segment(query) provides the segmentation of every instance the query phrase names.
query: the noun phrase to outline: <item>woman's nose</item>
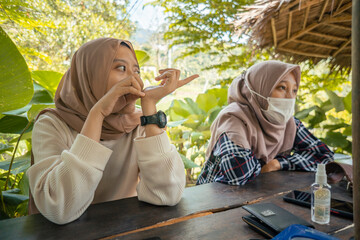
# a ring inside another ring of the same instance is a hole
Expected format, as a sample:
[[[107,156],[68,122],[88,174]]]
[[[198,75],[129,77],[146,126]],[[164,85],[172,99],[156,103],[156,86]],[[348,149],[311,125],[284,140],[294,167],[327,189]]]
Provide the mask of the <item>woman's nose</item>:
[[[287,91],[286,96],[286,98],[295,98],[296,97],[296,93],[292,90],[291,91]]]

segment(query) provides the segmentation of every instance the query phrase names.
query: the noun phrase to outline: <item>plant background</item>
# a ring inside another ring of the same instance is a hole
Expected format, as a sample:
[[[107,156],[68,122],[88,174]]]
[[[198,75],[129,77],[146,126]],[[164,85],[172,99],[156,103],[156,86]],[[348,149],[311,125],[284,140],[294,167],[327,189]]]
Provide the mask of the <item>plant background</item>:
[[[235,36],[231,25],[238,8],[252,1],[192,1],[158,0],[150,3],[161,8],[167,16],[166,23],[156,30],[151,32],[142,30],[128,18],[129,1],[111,1],[105,0],[89,1],[71,0],[67,1],[57,0],[40,1],[0,0],[0,7],[0,219],[27,215],[28,191],[28,181],[25,174],[30,165],[31,135],[33,121],[39,111],[48,107],[54,107],[53,98],[59,81],[69,65],[72,56],[78,47],[89,40],[106,36],[133,40],[141,67],[142,77],[146,85],[154,84],[154,78],[159,69],[170,66],[181,69],[183,77],[198,73],[200,78],[159,102],[158,107],[167,113],[169,122],[167,131],[172,143],[176,146],[183,159],[187,176],[187,187],[194,184],[205,160],[204,156],[209,138],[211,124],[223,107],[227,105],[227,89],[233,79],[248,67],[257,62],[281,57],[272,53],[271,49],[267,51],[247,47],[247,36]],[[319,64],[315,65],[310,62],[301,63],[302,73],[302,83],[297,100],[296,117],[302,120],[309,129],[331,147],[334,152],[351,154],[351,90],[349,73],[329,68],[327,62],[323,61]],[[139,35],[140,29],[148,35]]]

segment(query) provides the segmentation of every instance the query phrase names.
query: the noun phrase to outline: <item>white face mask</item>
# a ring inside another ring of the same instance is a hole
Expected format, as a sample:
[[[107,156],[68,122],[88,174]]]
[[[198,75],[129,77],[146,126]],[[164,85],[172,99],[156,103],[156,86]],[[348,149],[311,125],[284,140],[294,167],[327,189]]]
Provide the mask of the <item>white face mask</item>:
[[[257,93],[250,88],[246,80],[244,80],[245,84],[248,88],[250,90],[251,94],[255,94],[264,99],[267,100],[268,104],[269,105],[267,110],[265,110],[261,109],[268,120],[269,121],[274,124],[282,125],[286,124],[293,115],[294,114],[295,100],[296,99],[288,98],[276,98],[270,97],[266,98],[263,96]]]

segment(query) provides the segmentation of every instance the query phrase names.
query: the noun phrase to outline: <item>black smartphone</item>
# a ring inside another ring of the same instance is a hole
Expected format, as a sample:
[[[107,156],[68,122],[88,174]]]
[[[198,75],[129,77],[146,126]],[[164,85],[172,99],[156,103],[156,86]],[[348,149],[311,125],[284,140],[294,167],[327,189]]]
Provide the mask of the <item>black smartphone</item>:
[[[330,210],[331,214],[351,219],[353,219],[353,203],[336,199],[332,198],[331,197],[331,201]],[[295,190],[294,190],[283,197],[284,201],[311,208],[311,193]]]

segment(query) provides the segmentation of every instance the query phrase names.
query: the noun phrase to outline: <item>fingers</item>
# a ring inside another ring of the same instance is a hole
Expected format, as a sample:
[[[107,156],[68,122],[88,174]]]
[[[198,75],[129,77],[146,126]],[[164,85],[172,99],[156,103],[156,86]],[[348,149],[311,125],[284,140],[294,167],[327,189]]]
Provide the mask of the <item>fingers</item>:
[[[143,90],[144,84],[140,76],[141,75],[135,74],[134,73],[134,77],[138,82],[140,86],[141,90]]]
[[[132,94],[140,97],[144,97],[145,95],[145,93],[131,86],[127,87],[120,88],[122,89],[119,91],[121,91],[120,95]]]
[[[189,77],[179,81],[177,85],[177,88],[181,87],[190,82],[199,77],[198,73],[197,75],[196,73],[195,75],[193,75]]]

